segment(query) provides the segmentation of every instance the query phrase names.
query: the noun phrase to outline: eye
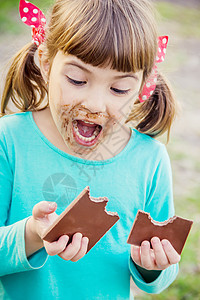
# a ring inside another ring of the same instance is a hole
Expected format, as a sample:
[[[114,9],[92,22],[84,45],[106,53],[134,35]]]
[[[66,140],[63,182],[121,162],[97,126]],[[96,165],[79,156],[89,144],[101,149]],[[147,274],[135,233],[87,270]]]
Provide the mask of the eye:
[[[129,88],[128,90],[122,90],[114,88],[111,88],[111,90],[115,92],[117,94],[127,94],[129,92]]]
[[[87,83],[86,81],[78,81],[73,79],[68,76],[66,76],[69,82],[73,84],[74,85],[81,86]]]

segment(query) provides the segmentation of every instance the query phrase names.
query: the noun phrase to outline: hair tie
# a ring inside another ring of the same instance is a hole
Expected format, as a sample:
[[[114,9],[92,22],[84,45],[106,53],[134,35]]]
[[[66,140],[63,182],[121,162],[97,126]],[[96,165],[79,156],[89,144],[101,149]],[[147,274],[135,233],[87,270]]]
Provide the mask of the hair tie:
[[[156,58],[154,66],[152,71],[150,75],[145,83],[142,91],[140,95],[139,96],[139,101],[142,102],[143,102],[149,98],[153,93],[156,87],[157,79],[157,63],[160,63],[164,61],[165,57],[168,40],[168,36],[162,36],[158,37],[158,49]]]
[[[42,11],[37,7],[28,1],[22,0],[20,0],[19,7],[20,16],[22,21],[22,22],[31,27],[32,27],[32,40],[34,44],[38,46],[45,41],[45,30],[44,28],[46,24],[46,18]]]

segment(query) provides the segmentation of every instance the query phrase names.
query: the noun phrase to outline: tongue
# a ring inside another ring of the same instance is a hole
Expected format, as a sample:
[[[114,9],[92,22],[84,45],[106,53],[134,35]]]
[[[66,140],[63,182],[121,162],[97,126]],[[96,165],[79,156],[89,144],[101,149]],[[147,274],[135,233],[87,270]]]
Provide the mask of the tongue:
[[[91,137],[93,134],[97,126],[97,125],[88,124],[83,121],[79,121],[81,120],[77,121],[78,130],[81,135],[85,137]]]

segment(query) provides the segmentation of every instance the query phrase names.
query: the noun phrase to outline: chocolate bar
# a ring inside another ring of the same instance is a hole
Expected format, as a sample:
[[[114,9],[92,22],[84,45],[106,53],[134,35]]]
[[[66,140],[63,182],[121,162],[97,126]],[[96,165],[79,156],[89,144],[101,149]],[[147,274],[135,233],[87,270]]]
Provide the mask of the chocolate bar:
[[[75,200],[73,200],[70,204],[44,233],[42,237],[45,241],[52,242],[58,240],[59,237],[63,235],[68,235],[70,239],[69,240],[68,244],[72,241],[72,237],[75,233],[80,232],[84,236],[89,238],[89,242],[87,252],[92,248],[119,219],[118,213],[112,212],[107,212],[105,208],[109,199],[106,197],[95,198],[90,196],[89,191],[88,185],[78,196]]]
[[[130,233],[128,238],[127,243],[132,244],[139,246],[141,245],[142,241],[146,240],[150,242],[152,237],[157,237],[161,239],[159,240],[166,239],[170,241],[170,242],[178,253],[181,254],[187,238],[192,226],[193,221],[176,216],[173,217],[163,222],[159,222],[155,221],[151,218],[150,214],[142,211],[138,210],[137,214]]]

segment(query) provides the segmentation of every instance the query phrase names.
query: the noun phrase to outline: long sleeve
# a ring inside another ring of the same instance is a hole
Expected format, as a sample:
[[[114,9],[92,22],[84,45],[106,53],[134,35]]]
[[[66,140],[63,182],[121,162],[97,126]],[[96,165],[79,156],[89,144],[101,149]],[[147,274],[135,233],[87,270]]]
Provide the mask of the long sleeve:
[[[7,153],[7,149],[6,145],[2,128],[0,130],[0,226],[2,226],[6,223],[12,196],[13,176],[13,172],[11,169],[10,164],[8,160]]]
[[[23,219],[25,220],[20,221],[8,226],[4,226],[0,227],[0,276],[2,276],[14,273],[37,269],[43,266],[47,258],[46,250],[42,249],[40,250],[33,255],[27,259],[25,251],[25,245],[24,236],[25,226],[27,219]]]
[[[129,263],[129,268],[133,279],[136,285],[142,290],[148,293],[157,294],[161,293],[164,289],[166,289],[175,279],[178,273],[178,264],[173,265],[162,271],[161,272],[157,279],[152,282],[148,283],[145,282],[141,275],[138,271],[130,256]]]
[[[33,269],[41,267],[44,263],[46,261],[47,255],[44,249],[41,250],[28,259],[27,259],[25,251],[25,240],[24,235],[27,218],[19,221],[13,224],[8,225],[9,211],[10,207],[12,203],[12,194],[13,180],[14,176],[8,156],[8,150],[6,145],[5,136],[1,126],[0,133],[0,276],[3,276],[9,274]]]
[[[166,220],[174,215],[173,193],[172,184],[172,175],[170,161],[166,150],[164,145],[161,145],[160,150],[155,160],[156,164],[150,181],[149,182],[149,188],[147,188],[147,199],[144,210],[150,213],[151,217],[156,221],[162,222]],[[159,276],[151,283],[146,283],[137,269],[130,256],[129,261],[129,265],[130,271],[134,281],[138,287],[148,293],[159,293],[168,287],[175,279],[178,273],[178,264],[171,266],[163,271],[161,271]]]

